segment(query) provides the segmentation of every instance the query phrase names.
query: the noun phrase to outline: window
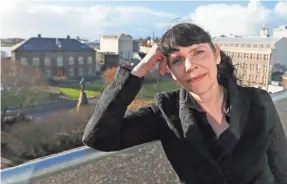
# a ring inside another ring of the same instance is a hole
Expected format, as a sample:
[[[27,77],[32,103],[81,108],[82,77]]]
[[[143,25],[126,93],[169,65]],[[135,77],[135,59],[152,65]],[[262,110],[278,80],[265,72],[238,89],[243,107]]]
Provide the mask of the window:
[[[23,57],[22,56],[20,60],[21,64],[25,65],[29,65],[28,64],[27,58]]]
[[[267,65],[264,65],[264,72],[267,72],[268,68]]]
[[[260,65],[258,64],[256,64],[256,71],[259,72],[260,70]]]
[[[69,65],[74,65],[75,63],[74,57],[70,56],[68,59]]]
[[[51,59],[49,57],[45,57],[44,62],[45,66],[50,66],[51,64]]]
[[[69,75],[72,76],[74,75],[74,68],[69,68]]]
[[[259,54],[259,60],[262,60],[263,55],[261,54]]]
[[[256,75],[256,82],[259,82],[259,77],[260,76]]]
[[[88,68],[88,74],[92,74],[93,73],[93,69],[92,68]]]
[[[263,76],[263,83],[266,83],[267,81],[267,77],[265,76]]]
[[[51,74],[51,70],[50,69],[46,69],[45,71],[46,75],[46,77],[51,77],[52,75]]]
[[[89,56],[87,59],[88,64],[92,64],[93,63],[93,59],[92,56]]]
[[[83,68],[79,68],[78,71],[78,76],[83,76],[84,74],[84,69]]]
[[[244,69],[248,69],[248,64],[245,63],[244,65]]]
[[[57,56],[57,66],[63,66],[64,65],[63,62],[63,56]]]
[[[39,66],[40,64],[40,59],[38,57],[34,57],[32,61],[32,66]]]
[[[84,63],[84,59],[81,55],[79,58],[78,56],[78,64],[83,64]]]

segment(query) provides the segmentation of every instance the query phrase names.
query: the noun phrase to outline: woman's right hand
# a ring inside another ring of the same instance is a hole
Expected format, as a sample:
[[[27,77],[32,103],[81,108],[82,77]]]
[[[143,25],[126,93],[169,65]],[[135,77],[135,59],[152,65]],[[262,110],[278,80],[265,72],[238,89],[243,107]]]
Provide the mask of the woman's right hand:
[[[154,44],[144,58],[136,65],[132,71],[133,74],[139,77],[144,77],[150,71],[154,68],[157,62],[160,62],[159,73],[162,75],[164,75],[166,68],[166,58],[162,53],[159,48],[157,44]]]

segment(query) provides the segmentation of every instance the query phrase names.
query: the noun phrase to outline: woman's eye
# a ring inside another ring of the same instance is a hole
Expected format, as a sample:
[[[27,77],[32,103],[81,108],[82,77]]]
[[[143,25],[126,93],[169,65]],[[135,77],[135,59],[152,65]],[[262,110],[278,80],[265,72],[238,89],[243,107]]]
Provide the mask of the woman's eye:
[[[198,55],[204,52],[201,50],[197,50],[196,52],[195,50],[195,55]]]
[[[181,62],[182,60],[182,58],[177,58],[173,60],[172,63],[173,64],[177,64]]]

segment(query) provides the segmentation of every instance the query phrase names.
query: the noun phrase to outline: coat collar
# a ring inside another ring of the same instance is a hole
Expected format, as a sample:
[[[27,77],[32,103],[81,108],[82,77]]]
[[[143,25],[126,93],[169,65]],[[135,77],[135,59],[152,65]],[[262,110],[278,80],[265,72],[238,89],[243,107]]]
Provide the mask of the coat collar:
[[[249,109],[249,105],[247,97],[240,91],[239,86],[235,82],[230,79],[226,79],[226,83],[224,85],[227,89],[229,94],[230,108],[229,106],[230,112],[230,116],[229,129],[232,135],[233,139],[226,143],[228,148],[225,154],[229,153],[235,147],[237,142],[239,141],[245,126]],[[202,155],[212,161],[212,157],[207,148],[204,144],[202,135],[199,129],[196,121],[193,115],[194,110],[190,109],[190,104],[188,104],[188,97],[189,93],[182,87],[179,94],[179,104],[180,108],[179,113],[179,117],[181,121],[183,133],[186,140]]]

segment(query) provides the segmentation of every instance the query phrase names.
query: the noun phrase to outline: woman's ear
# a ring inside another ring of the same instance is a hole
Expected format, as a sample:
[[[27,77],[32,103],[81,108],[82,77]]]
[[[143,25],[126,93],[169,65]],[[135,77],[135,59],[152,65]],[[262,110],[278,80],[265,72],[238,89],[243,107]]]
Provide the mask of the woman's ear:
[[[215,58],[216,64],[220,64],[221,60],[221,57],[220,52],[221,52],[219,47],[218,44],[213,45],[215,46]]]

